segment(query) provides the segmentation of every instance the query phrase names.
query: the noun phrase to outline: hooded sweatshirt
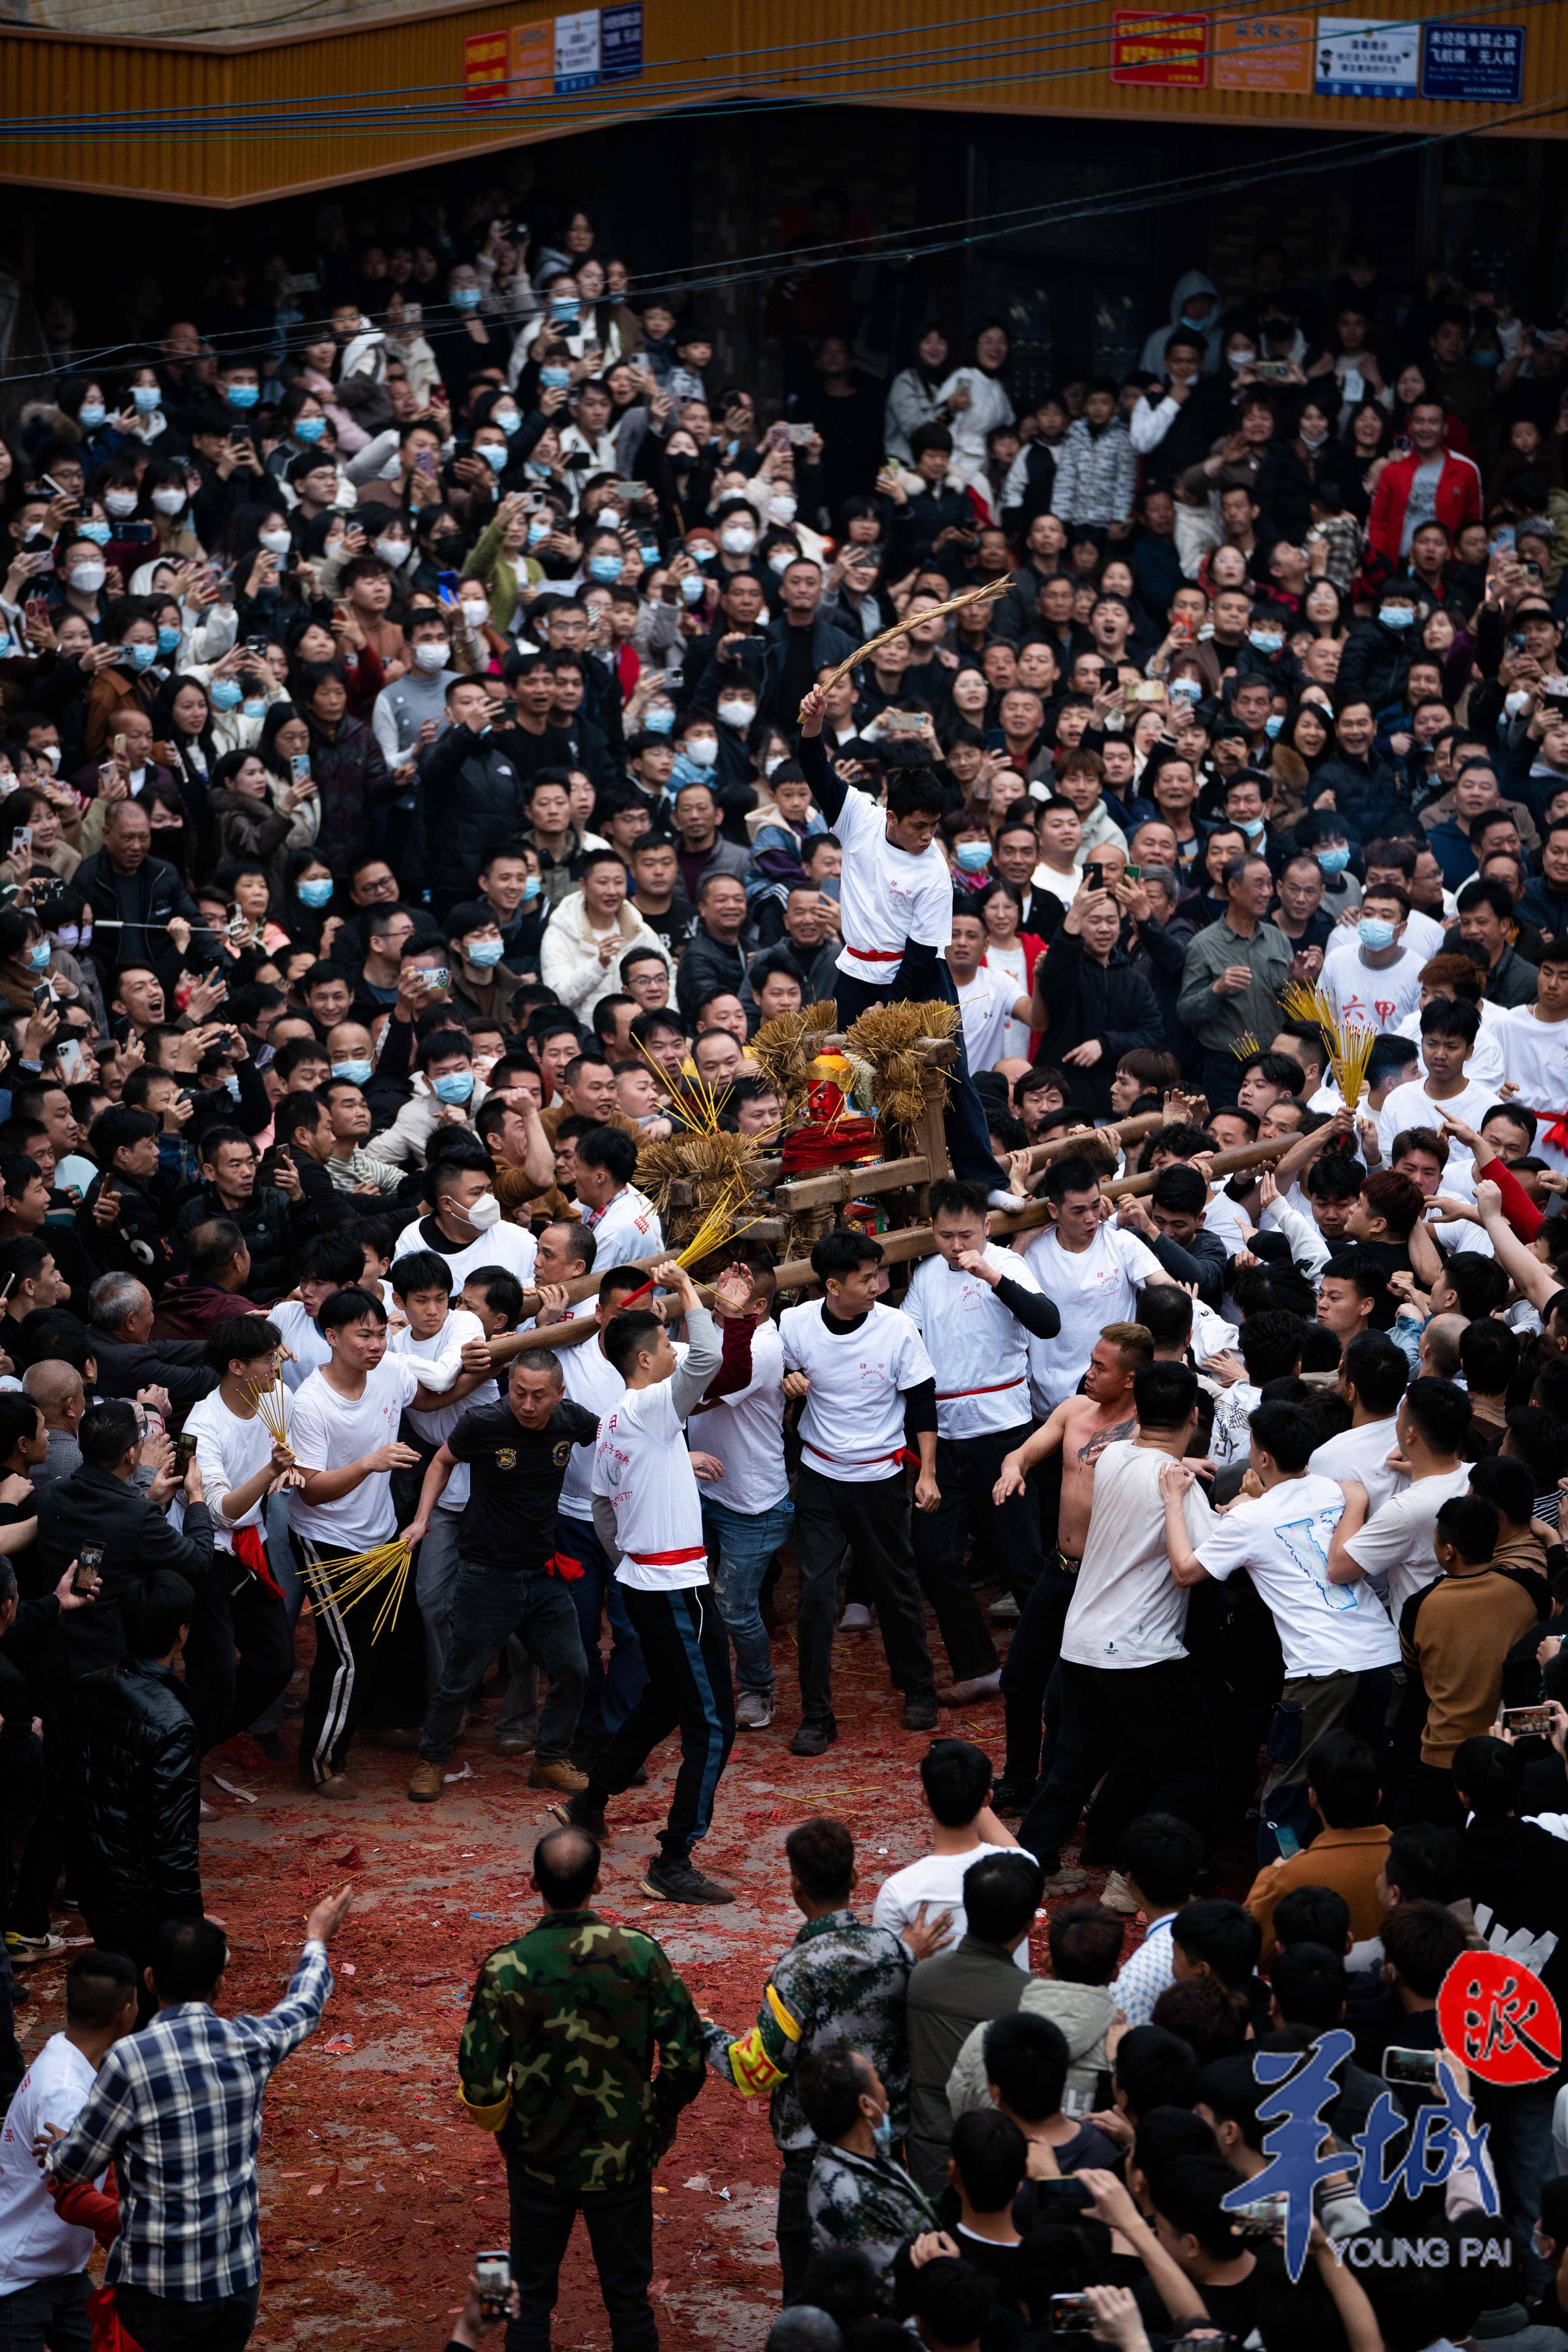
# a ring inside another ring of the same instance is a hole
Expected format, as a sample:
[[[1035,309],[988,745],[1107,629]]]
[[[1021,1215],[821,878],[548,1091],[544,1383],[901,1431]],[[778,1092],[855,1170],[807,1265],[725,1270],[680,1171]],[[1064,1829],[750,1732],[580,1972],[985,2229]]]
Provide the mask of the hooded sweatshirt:
[[[1220,314],[1217,289],[1210,277],[1202,270],[1190,270],[1178,278],[1173,290],[1168,324],[1152,331],[1145,342],[1141,359],[1141,368],[1156,375],[1163,372],[1165,347],[1170,335],[1180,323],[1184,305],[1194,296],[1206,294],[1212,299],[1213,310],[1202,331],[1206,348],[1204,373],[1213,373],[1218,366],[1222,337],[1218,322]]]
[[[1118,2007],[1110,1989],[1031,1978],[1025,1985],[1018,2012],[1047,2017],[1060,2029],[1068,2043],[1068,2065],[1063,2097],[1063,2111],[1079,2118],[1102,2103],[1100,2075],[1109,2071],[1105,2035]],[[963,2042],[948,2080],[947,2095],[954,2120],[964,2112],[990,2105],[984,2056],[984,2025],[975,2027]]]

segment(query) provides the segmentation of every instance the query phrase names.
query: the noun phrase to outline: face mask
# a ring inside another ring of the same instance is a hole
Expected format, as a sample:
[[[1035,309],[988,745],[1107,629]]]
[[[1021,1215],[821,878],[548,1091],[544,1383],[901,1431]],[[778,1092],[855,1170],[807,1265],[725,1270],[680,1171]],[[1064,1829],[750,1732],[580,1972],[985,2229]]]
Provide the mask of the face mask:
[[[159,512],[172,518],[179,514],[186,504],[185,493],[172,486],[154,489],[152,494],[151,502]]]
[[[529,876],[525,881],[520,904],[526,906],[538,899],[542,887],[541,878],[537,876]]]
[[[132,490],[111,490],[105,493],[103,502],[108,514],[119,520],[134,515],[138,502],[137,493]]]
[[[751,702],[736,699],[721,699],[718,705],[718,714],[721,722],[737,730],[742,730],[749,727],[755,716],[755,707]]]
[[[1264,821],[1260,818],[1240,822],[1240,828],[1248,840],[1254,840],[1260,836],[1264,830]]]
[[[1385,920],[1363,916],[1359,921],[1357,927],[1359,937],[1363,945],[1373,951],[1384,950],[1394,943],[1396,926]]]
[[[873,2121],[872,2127],[877,2152],[879,2157],[890,2157],[893,2149],[895,2134],[890,2113],[886,2111]]]
[[[240,1090],[237,1076],[230,1074],[225,1076],[222,1082],[225,1090],[232,1100],[238,1101]]]
[[[468,1221],[479,1230],[487,1231],[496,1226],[501,1219],[501,1205],[495,1193],[489,1192],[480,1196],[465,1213]]]
[[[1264,733],[1270,741],[1277,740],[1282,730],[1283,723],[1283,715],[1271,712],[1266,719],[1264,724]]]
[[[571,378],[569,368],[558,365],[541,365],[539,378],[542,388],[566,388],[570,385]]]
[[[553,526],[550,521],[536,518],[530,522],[528,533],[528,545],[532,546],[540,544],[550,535]]]
[[[472,310],[477,309],[481,298],[481,290],[478,288],[460,287],[450,289],[450,299],[453,305],[462,310]]]
[[[161,395],[157,386],[139,386],[133,388],[132,396],[134,408],[139,415],[148,415],[157,412]]]
[[[956,845],[955,861],[962,870],[970,873],[979,873],[989,864],[991,854],[990,845],[985,842],[966,842]]]
[[[291,545],[290,536],[287,530],[261,530],[258,535],[258,545],[267,551],[279,557],[287,556]]]
[[[259,397],[258,388],[255,386],[240,385],[230,385],[227,394],[228,404],[235,409],[247,411],[256,405]]]
[[[28,960],[32,969],[40,973],[47,971],[52,951],[50,943],[46,940],[34,946],[29,951]]]
[[[782,753],[774,753],[766,758],[763,763],[764,775],[771,778],[778,768],[784,764],[788,755]]]
[[[689,758],[684,750],[676,753],[670,775],[670,788],[674,791],[686,784],[705,783],[709,781],[707,770]]]
[[[1251,349],[1243,349],[1227,352],[1227,362],[1230,368],[1237,370],[1253,363],[1258,356],[1256,351]]]
[[[515,410],[507,411],[492,410],[490,422],[500,428],[509,437],[520,428],[521,415]]]
[[[499,963],[503,951],[502,941],[478,941],[465,951],[468,961],[477,969],[489,969]]]
[[[487,624],[489,616],[489,607],[488,603],[475,600],[465,600],[461,606],[463,619],[470,633],[476,633]]]
[[[1203,690],[1199,681],[1188,678],[1180,678],[1171,682],[1168,690],[1172,699],[1180,699],[1194,704],[1201,699]]]
[[[659,561],[659,549],[656,543],[643,543],[639,545],[638,552],[644,566],[650,569],[657,565]]]
[[[1385,627],[1396,630],[1403,630],[1414,625],[1415,616],[1412,609],[1400,605],[1387,605],[1380,608],[1379,619]]]
[[[242,690],[236,681],[218,678],[212,681],[209,688],[209,698],[214,707],[220,710],[228,710],[237,707],[242,698]]]
[[[508,461],[508,452],[504,444],[487,443],[479,447],[477,453],[485,459],[496,473],[503,470]]]
[[[1206,332],[1206,320],[1190,318],[1184,311],[1181,315],[1180,325],[1186,330],[1202,333]]]
[[[445,667],[447,659],[447,647],[443,644],[426,641],[416,646],[414,650],[414,657],[416,667],[426,674],[436,674]]]
[[[684,754],[701,770],[711,769],[717,761],[718,752],[717,739],[693,738],[689,736],[682,748]]]
[[[160,654],[168,655],[175,651],[180,644],[181,633],[177,628],[162,625],[158,630],[157,648]]]
[[[705,541],[695,543],[687,551],[700,566],[711,565],[716,559],[717,549],[710,543]]]
[[[103,586],[106,577],[106,566],[94,559],[75,563],[70,569],[68,576],[71,586],[83,593],[93,593]]]
[[[772,496],[769,501],[769,519],[776,525],[786,526],[794,520],[797,510],[796,499],[792,493],[779,493]]]
[[[1350,864],[1350,852],[1347,845],[1329,848],[1319,848],[1315,853],[1320,868],[1325,875],[1336,875],[1345,870]]]
[[[387,563],[395,568],[400,568],[409,558],[411,542],[395,539],[381,538],[375,541],[375,552]]]
[[[1328,438],[1327,429],[1323,428],[1314,433],[1302,426],[1300,430],[1300,436],[1304,446],[1313,451],[1322,445]]]
[[[327,906],[333,893],[334,884],[331,877],[312,877],[300,881],[297,886],[297,893],[302,903],[313,909]],[[216,699],[216,687],[213,693]]]
[[[646,710],[642,721],[644,730],[661,735],[668,735],[673,730],[674,715],[673,709],[660,709]]]
[[[369,1082],[373,1070],[373,1065],[369,1059],[352,1059],[331,1065],[331,1074],[333,1077],[363,1086]]]
[[[252,718],[261,717],[265,715],[266,704],[263,697],[248,695],[244,698],[242,705],[242,715]]]
[[[794,552],[780,550],[769,557],[769,568],[775,575],[781,576],[797,558]]]
[[[124,649],[128,653],[132,668],[136,672],[145,671],[156,659],[157,648],[155,644],[136,643]]]
[[[79,535],[100,547],[106,546],[110,535],[108,524],[104,522],[89,521],[79,526]]]
[[[619,511],[612,508],[601,508],[595,519],[595,528],[602,530],[617,530],[621,528],[624,519]]]
[[[295,440],[309,445],[313,445],[321,439],[325,430],[325,419],[321,417],[303,417],[296,418],[292,430]]]
[[[721,545],[725,552],[737,556],[746,556],[755,548],[756,533],[744,524],[732,524],[726,527],[721,534]]]
[[[1248,641],[1253,647],[1262,653],[1272,655],[1282,650],[1283,639],[1280,635],[1265,630],[1251,630],[1248,634]]]
[[[1513,690],[1505,697],[1505,709],[1509,717],[1517,718],[1529,707],[1531,698],[1528,692],[1521,690]],[[73,571],[73,583],[76,575]]]
[[[575,321],[579,316],[580,305],[577,298],[554,296],[551,299],[549,307],[551,318],[563,321]]]
[[[612,585],[619,582],[622,567],[622,560],[609,555],[597,555],[590,558],[587,567],[589,577],[596,583]]]
[[[693,606],[702,601],[704,591],[702,580],[696,575],[686,575],[680,583],[680,592],[684,602]]]
[[[441,1103],[459,1106],[468,1102],[471,1097],[473,1087],[473,1073],[469,1070],[447,1073],[432,1082],[432,1091]]]

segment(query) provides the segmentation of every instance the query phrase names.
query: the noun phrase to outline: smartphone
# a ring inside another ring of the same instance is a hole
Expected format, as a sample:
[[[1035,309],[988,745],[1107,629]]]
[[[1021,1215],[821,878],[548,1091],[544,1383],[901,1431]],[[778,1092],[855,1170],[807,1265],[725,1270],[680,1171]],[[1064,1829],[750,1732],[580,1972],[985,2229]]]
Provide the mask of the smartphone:
[[[1283,2236],[1289,2208],[1289,2199],[1282,2193],[1258,2199],[1228,2210],[1238,2234],[1247,2238],[1258,2238]]]
[[[1395,435],[1391,440],[1391,454],[1400,457],[1409,454],[1411,445],[1407,435]],[[1512,534],[1510,530],[1508,543],[1512,544]]]
[[[104,1552],[104,1546],[93,1544],[84,1544],[79,1547],[72,1578],[73,1593],[93,1593],[100,1581]]]
[[[289,754],[289,761],[290,783],[297,787],[311,781],[309,754]]]
[[[788,424],[781,422],[770,425],[767,436],[768,446],[775,451],[791,446],[791,429]]]
[[[73,509],[79,503],[71,498],[50,474],[44,472],[40,478],[44,485],[58,498],[64,499]]]
[[[79,1071],[82,1049],[78,1040],[68,1039],[59,1045],[57,1050],[57,1057],[64,1081],[68,1086],[75,1082]]]
[[[33,837],[33,830],[29,824],[13,828],[12,842],[13,850],[18,847],[31,847]]]
[[[25,604],[25,617],[28,624],[36,627],[47,624],[49,619],[49,605],[44,597],[29,597]]]
[[[1050,2331],[1052,2335],[1090,2333],[1095,2324],[1094,2313],[1087,2295],[1081,2293],[1057,2293],[1050,2296]]]
[[[811,422],[792,422],[786,426],[790,445],[796,447],[805,446],[815,436],[816,429]]]
[[[53,998],[52,985],[47,981],[36,985],[32,992],[36,1010],[40,1011],[52,1003]]]
[[[1161,681],[1140,681],[1130,689],[1130,698],[1136,701],[1159,702],[1164,700],[1166,689]]]
[[[299,292],[316,292],[320,290],[319,274],[314,271],[303,273],[289,272],[289,282],[293,290]]]
[[[197,1438],[195,1433],[183,1433],[174,1439],[174,1469],[176,1476],[183,1477],[195,1458],[197,1446]]]
[[[987,752],[1000,752],[1005,751],[1006,740],[1004,730],[999,728],[991,728],[986,730],[984,747]]]
[[[99,781],[101,793],[106,783],[117,776],[117,769],[113,761],[100,764],[99,771]]]
[[[1259,360],[1253,363],[1252,373],[1256,381],[1267,383],[1289,381],[1293,373],[1291,363],[1286,361]]]
[[[1124,879],[1131,882],[1138,882],[1141,878],[1141,866],[1134,864],[1128,864],[1124,869]]]
[[[1502,1709],[1500,1718],[1502,1728],[1516,1735],[1550,1737],[1554,1727],[1553,1710],[1548,1706],[1527,1706]]]
[[[438,593],[444,601],[456,601],[460,575],[457,571],[445,571],[438,573],[437,582]]]
[[[132,520],[121,523],[118,535],[122,541],[139,542],[152,541],[155,537],[154,527],[151,521]]]
[[[890,709],[885,714],[885,727],[888,733],[910,734],[920,732],[923,722],[921,714],[904,712]]]
[[[504,2316],[512,2283],[510,2249],[489,2249],[478,2251],[475,2259],[475,2275],[482,2319],[495,2320]]]
[[[422,449],[416,455],[415,465],[416,471],[422,476],[427,478],[435,475],[437,468],[437,461],[435,454]]]
[[[1393,2084],[1435,2089],[1437,2083],[1437,2052],[1391,2045],[1384,2051],[1381,2071],[1384,2080]]]
[[[1511,525],[1500,525],[1494,530],[1491,543],[1494,551],[1513,551],[1516,543],[1515,527]]]

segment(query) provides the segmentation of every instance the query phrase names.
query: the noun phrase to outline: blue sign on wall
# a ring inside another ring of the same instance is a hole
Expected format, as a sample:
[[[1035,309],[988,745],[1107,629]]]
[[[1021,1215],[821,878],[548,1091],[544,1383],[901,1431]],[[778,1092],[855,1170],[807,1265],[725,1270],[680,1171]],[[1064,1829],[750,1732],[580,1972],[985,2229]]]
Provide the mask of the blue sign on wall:
[[[1525,34],[1521,26],[1429,22],[1425,28],[1421,94],[1430,100],[1514,103],[1521,98]]]
[[[601,32],[601,80],[605,83],[641,77],[643,69],[643,0],[629,0],[629,4],[605,7],[600,10]]]

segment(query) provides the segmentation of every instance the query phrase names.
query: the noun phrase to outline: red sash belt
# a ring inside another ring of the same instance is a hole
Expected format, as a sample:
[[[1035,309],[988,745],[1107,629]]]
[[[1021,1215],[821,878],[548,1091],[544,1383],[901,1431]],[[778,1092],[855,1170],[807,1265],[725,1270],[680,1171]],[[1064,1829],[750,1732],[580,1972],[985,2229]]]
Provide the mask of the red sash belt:
[[[944,1392],[936,1392],[936,1401],[940,1402],[1004,1391],[1022,1383],[1026,1376],[1021,1374],[1006,1381],[957,1391]]]
[[[889,1454],[850,1461],[840,1465],[849,1467],[865,1467],[886,1462],[919,1467],[919,1456],[908,1447],[900,1447]],[[812,1442],[802,1439],[803,1445],[824,1460],[835,1462],[839,1459],[816,1447]]]
[[[640,1566],[654,1566],[660,1567],[683,1565],[708,1559],[706,1546],[700,1544],[692,1547],[679,1548],[649,1554],[638,1554],[627,1552],[626,1556]]]
[[[285,1598],[270,1570],[263,1543],[255,1527],[244,1527],[231,1530],[231,1543],[236,1557],[255,1574],[265,1588],[280,1599]]]

